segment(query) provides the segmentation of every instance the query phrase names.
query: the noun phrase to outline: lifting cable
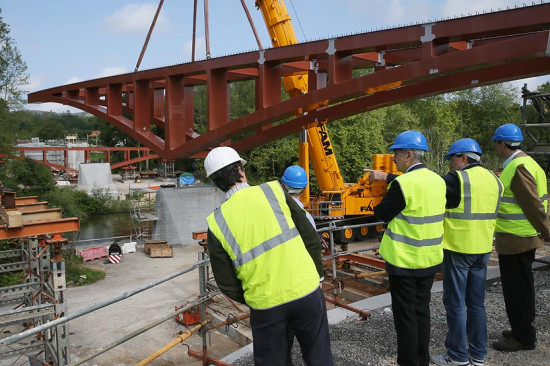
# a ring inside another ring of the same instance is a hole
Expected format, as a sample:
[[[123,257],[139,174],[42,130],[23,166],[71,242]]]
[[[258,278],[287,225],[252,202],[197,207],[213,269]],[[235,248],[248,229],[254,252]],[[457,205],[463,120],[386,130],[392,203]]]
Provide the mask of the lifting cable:
[[[206,53],[206,58],[209,59],[211,58],[210,48],[209,33],[209,23],[208,4],[208,0],[204,0],[204,19],[205,33]]]
[[[264,49],[262,45],[256,29],[254,24],[247,7],[245,3],[245,0],[241,0],[241,3],[253,32],[257,42],[259,49],[262,50]]]
[[[195,46],[196,40],[196,27],[197,7],[197,0],[194,0],[193,22],[192,42],[192,56],[191,61],[194,62],[195,60],[195,52],[196,44]]]
[[[156,23],[159,14],[163,4],[164,0],[160,0],[159,5],[156,12],[149,30],[145,41],[141,52],[135,68],[134,72],[137,72],[141,63],[143,57],[147,47],[151,35]]]
[[[307,42],[307,38],[303,29],[299,18],[293,3],[293,0],[290,0],[290,2],[292,6],[295,16],[296,14],[296,19],[298,22],[300,28],[302,32],[303,38],[304,36],[304,41]]]

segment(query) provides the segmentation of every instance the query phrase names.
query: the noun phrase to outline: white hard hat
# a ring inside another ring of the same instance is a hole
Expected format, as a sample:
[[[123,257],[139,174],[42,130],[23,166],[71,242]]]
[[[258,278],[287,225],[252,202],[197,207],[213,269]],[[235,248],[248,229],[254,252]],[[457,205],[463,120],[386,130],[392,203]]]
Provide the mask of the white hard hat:
[[[247,162],[239,156],[239,155],[232,147],[223,147],[217,147],[211,150],[206,157],[204,162],[204,166],[206,171],[207,177],[209,177],[214,173],[219,170],[233,163],[240,161],[243,165]]]

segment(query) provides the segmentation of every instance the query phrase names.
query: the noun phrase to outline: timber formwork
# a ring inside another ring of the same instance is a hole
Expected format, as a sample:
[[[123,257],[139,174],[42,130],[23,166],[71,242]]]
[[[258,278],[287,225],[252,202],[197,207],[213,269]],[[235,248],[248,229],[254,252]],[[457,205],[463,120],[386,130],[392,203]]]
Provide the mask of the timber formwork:
[[[28,327],[36,326],[66,315],[68,311],[66,299],[65,260],[60,256],[61,246],[68,241],[61,237],[61,233],[79,230],[79,218],[61,218],[61,210],[48,208],[47,202],[39,202],[37,197],[15,198],[14,191],[7,189],[0,189],[2,196],[2,204],[0,211],[2,250],[0,250],[0,275],[20,278],[22,283],[10,286],[0,287],[0,326],[5,329],[23,330]],[[31,337],[26,338],[15,346],[0,346],[0,363],[7,364],[12,360],[28,357],[31,362],[43,363],[51,365],[69,365],[69,348],[68,325],[63,324]]]

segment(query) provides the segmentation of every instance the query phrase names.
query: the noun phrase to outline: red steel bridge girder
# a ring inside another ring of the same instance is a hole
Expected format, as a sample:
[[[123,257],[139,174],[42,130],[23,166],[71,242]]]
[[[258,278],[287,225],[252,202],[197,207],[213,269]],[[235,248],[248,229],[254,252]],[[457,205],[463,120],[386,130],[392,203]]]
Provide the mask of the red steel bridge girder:
[[[94,114],[133,137],[164,159],[204,156],[208,149],[221,144],[234,146],[240,152],[300,130],[304,126],[324,120],[333,121],[340,118],[389,105],[432,95],[484,85],[550,73],[549,43],[550,3],[492,13],[353,35],[234,55],[104,78],[43,90],[29,95],[29,102],[56,102],[72,106]],[[231,119],[231,83],[253,79],[255,87],[255,112]],[[284,101],[281,94],[281,80],[286,75],[309,75],[310,79],[318,77],[319,83],[311,83],[309,93]],[[195,89],[204,85],[206,92],[206,126],[199,126],[194,117]],[[374,72],[354,77],[355,69],[370,69]],[[197,129],[206,131],[199,135]]]
[[[14,149],[18,152],[18,156],[9,156],[4,154],[0,154],[0,157],[22,160],[27,156],[26,152],[34,152],[38,151],[42,152],[42,160],[36,162],[59,170],[67,171],[65,172],[77,171],[77,169],[69,168],[68,163],[69,151],[84,151],[85,157],[85,162],[89,162],[91,152],[103,152],[104,156],[104,161],[107,163],[111,163],[111,152],[121,151],[124,153],[124,157],[122,161],[110,164],[112,169],[115,169],[135,164],[139,162],[159,158],[159,156],[154,154],[150,154],[150,149],[145,147],[59,147],[18,147]],[[52,163],[48,161],[48,151],[64,151],[64,165]]]

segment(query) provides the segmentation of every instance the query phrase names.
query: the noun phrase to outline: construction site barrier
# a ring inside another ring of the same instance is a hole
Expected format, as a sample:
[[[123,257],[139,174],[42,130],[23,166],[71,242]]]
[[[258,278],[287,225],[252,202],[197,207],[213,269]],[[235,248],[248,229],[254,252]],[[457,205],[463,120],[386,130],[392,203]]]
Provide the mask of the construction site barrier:
[[[109,259],[110,263],[115,264],[121,263],[120,262],[122,258],[122,255],[116,254],[111,254],[110,256],[109,254]]]
[[[103,246],[98,246],[100,247],[96,247],[84,249],[79,251],[78,255],[82,257],[84,262],[85,262],[105,257],[109,256],[108,255],[108,251],[107,247]]]

